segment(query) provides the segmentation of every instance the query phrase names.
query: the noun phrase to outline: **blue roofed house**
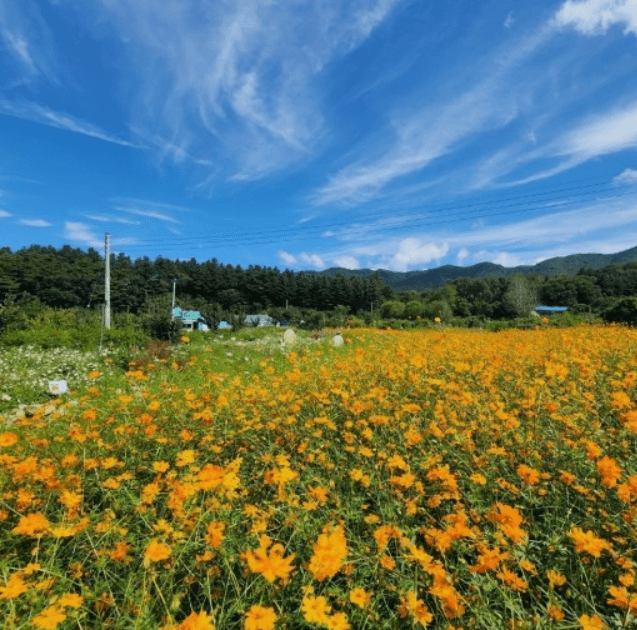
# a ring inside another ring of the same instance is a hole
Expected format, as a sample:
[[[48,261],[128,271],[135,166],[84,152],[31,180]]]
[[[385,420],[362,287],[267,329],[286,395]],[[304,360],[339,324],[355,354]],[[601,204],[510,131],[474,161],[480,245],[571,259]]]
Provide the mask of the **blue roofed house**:
[[[199,311],[191,310],[185,310],[179,307],[174,307],[172,314],[174,319],[179,319],[182,323],[184,330],[200,330],[205,331],[209,330],[204,318]]]
[[[534,312],[540,315],[547,316],[564,313],[569,309],[565,306],[552,306],[538,305],[534,307]]]

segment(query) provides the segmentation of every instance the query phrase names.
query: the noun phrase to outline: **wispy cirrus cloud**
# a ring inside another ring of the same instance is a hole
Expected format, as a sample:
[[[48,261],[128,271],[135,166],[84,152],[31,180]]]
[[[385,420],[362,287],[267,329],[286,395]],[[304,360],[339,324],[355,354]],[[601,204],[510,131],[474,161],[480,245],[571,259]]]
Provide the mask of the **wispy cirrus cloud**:
[[[480,175],[475,178],[476,187],[497,186],[510,187],[542,180],[574,168],[593,159],[626,150],[637,148],[637,100],[620,108],[616,107],[602,113],[587,116],[570,124],[570,128],[556,134],[555,138],[529,150],[527,145],[519,143],[497,153],[477,169]],[[508,174],[524,168],[530,169],[531,173],[505,180],[500,179]],[[533,164],[545,165],[549,160],[553,165],[533,168]]]
[[[177,219],[163,212],[151,209],[146,209],[127,207],[122,207],[116,206],[115,209],[124,212],[138,216],[159,220],[172,223],[180,223]]]
[[[230,3],[214,3],[191,0],[158,4],[149,0],[105,0],[93,6],[98,12],[96,24],[109,20],[125,42],[133,70],[137,77],[138,91],[131,110],[133,128],[142,138],[155,137],[165,153],[178,160],[187,155],[222,165],[225,174],[235,180],[255,179],[309,157],[325,133],[322,94],[318,81],[327,64],[357,48],[386,20],[396,5],[407,0],[338,0],[328,3],[316,0],[304,3],[302,10],[296,4],[242,0]]]
[[[12,216],[13,215],[9,212],[3,209],[0,209],[0,218],[8,218]]]
[[[80,243],[88,247],[92,247],[99,250],[103,249],[105,245],[105,241],[104,236],[98,234],[88,225],[82,222],[73,222],[67,221],[64,225],[64,234],[65,238],[71,241]],[[115,237],[110,240],[112,248],[119,246],[139,244],[139,240],[135,237]]]
[[[113,198],[112,201],[114,210],[137,216],[158,220],[174,224],[182,223],[172,215],[176,213],[182,214],[191,212],[191,209],[183,206],[149,200],[132,198]],[[120,219],[119,223],[125,221],[125,219]]]
[[[18,222],[20,225],[30,227],[49,227],[53,225],[51,222],[41,219],[20,219]]]
[[[514,72],[519,65],[527,61],[550,36],[550,30],[544,26],[516,42],[514,46],[493,51],[487,59],[481,59],[475,63],[475,72],[466,74],[481,77],[468,88],[463,89],[458,96],[422,107],[404,106],[402,112],[398,109],[391,115],[388,133],[393,139],[377,159],[358,159],[330,177],[329,181],[314,194],[313,201],[319,205],[332,204],[356,205],[367,202],[378,195],[381,190],[399,178],[420,171],[438,159],[457,149],[463,142],[474,139],[484,132],[503,128],[516,119],[535,86],[516,78]],[[411,93],[409,100],[427,102],[427,98]],[[484,68],[489,68],[485,75]]]
[[[91,123],[77,118],[69,114],[54,111],[49,108],[30,101],[10,101],[6,99],[0,99],[0,115],[5,115],[30,121],[94,138],[100,140],[132,148],[145,148],[144,146],[110,134]]]
[[[112,223],[126,225],[140,225],[141,221],[134,220],[121,217],[117,216],[100,214],[85,214],[85,218],[95,221],[106,223]]]
[[[53,82],[57,81],[55,69],[56,59],[51,33],[43,17],[37,4],[31,0],[4,0],[0,5],[0,40],[12,58],[17,69],[16,83],[30,82],[35,78],[42,76]]]

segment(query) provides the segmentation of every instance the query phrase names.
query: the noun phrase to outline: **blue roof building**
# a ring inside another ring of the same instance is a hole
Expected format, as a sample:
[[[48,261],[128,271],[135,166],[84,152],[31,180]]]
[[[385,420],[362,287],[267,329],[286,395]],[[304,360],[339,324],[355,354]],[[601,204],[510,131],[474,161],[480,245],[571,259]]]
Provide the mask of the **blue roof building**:
[[[568,307],[564,306],[551,306],[539,305],[534,307],[534,311],[540,315],[550,315],[559,314],[564,312],[568,310]]]
[[[173,319],[180,319],[185,330],[209,330],[204,318],[199,311],[191,310],[185,310],[180,307],[175,307],[172,312]]]

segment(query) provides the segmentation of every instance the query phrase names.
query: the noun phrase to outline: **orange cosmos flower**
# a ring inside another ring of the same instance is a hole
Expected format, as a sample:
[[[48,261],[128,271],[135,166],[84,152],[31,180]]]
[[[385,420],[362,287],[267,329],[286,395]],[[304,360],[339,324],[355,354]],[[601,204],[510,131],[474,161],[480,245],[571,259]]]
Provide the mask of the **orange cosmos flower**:
[[[41,630],[53,630],[62,622],[66,619],[66,614],[61,609],[56,606],[50,606],[45,609],[31,621],[32,625]]]
[[[21,517],[18,523],[19,524],[10,531],[15,534],[19,534],[33,537],[42,535],[48,531],[50,527],[50,523],[42,513],[33,513],[26,516]]]
[[[341,612],[335,614],[328,618],[326,626],[328,630],[349,630],[351,626],[349,622],[345,613]]]
[[[565,614],[563,610],[558,606],[552,605],[547,606],[547,613],[551,619],[556,621],[560,621],[565,618]]]
[[[517,469],[517,473],[523,480],[527,485],[534,485],[539,481],[540,477],[539,471],[522,463]]]
[[[521,592],[525,591],[528,587],[528,583],[514,573],[509,570],[505,567],[503,567],[502,571],[496,574],[499,579],[513,590],[516,591]]]
[[[250,550],[243,554],[244,559],[248,562],[248,566],[253,573],[260,573],[268,582],[273,583],[278,577],[285,581],[294,568],[292,564],[296,554],[283,558],[284,550],[283,545],[278,543],[273,546],[268,554],[269,545],[269,541],[262,541],[262,545],[256,550]],[[263,542],[268,542],[264,546]]]
[[[601,556],[601,554],[605,549],[610,550],[610,544],[606,541],[600,538],[596,537],[592,531],[585,531],[576,527],[572,527],[568,535],[572,539],[576,551],[581,553],[585,552],[597,558]]]
[[[366,591],[362,588],[356,588],[351,590],[349,594],[349,601],[355,605],[362,609],[369,605],[371,601],[371,594]]]
[[[148,544],[144,553],[144,563],[146,567],[151,562],[157,562],[165,560],[171,556],[172,552],[171,548],[165,544],[154,539]]]
[[[29,586],[23,582],[22,577],[18,574],[13,573],[6,582],[6,586],[0,588],[0,600],[9,599],[14,599],[18,597],[29,590]]]
[[[245,627],[245,630],[273,630],[276,622],[276,614],[273,608],[269,607],[265,607],[258,605],[253,605],[246,614],[244,623]]]
[[[321,596],[316,597],[312,595],[305,595],[302,601],[301,609],[305,620],[310,623],[314,623],[322,625],[327,625],[329,618],[328,616],[331,611],[331,607],[328,603],[325,597]]]
[[[583,630],[607,630],[608,627],[604,624],[602,620],[597,614],[591,616],[583,615],[579,617],[579,621]]]
[[[416,593],[412,591],[409,591],[400,597],[399,613],[402,618],[409,616],[417,621],[423,626],[425,626],[433,620],[433,616],[425,604],[419,599],[417,597]]]
[[[9,432],[5,432],[0,435],[0,447],[8,447],[12,446],[18,442],[18,437],[15,433]]]
[[[557,571],[553,570],[547,570],[546,575],[549,580],[550,588],[552,589],[556,586],[562,586],[566,583],[567,579],[564,575]]]
[[[224,536],[225,523],[216,521],[208,524],[207,527],[207,533],[205,539],[208,544],[214,548],[218,548],[221,546]]]
[[[177,454],[177,458],[175,464],[176,467],[184,467],[194,462],[196,455],[196,451],[192,450],[184,450]]]
[[[609,488],[615,487],[617,485],[617,481],[622,474],[622,470],[614,459],[605,456],[598,460],[596,464],[598,470],[602,478],[602,485]]]
[[[68,607],[75,609],[79,608],[83,602],[83,597],[78,594],[72,593],[63,594],[57,602],[57,606]]]
[[[338,572],[346,557],[348,552],[346,540],[343,528],[339,525],[331,533],[327,533],[329,529],[319,536],[317,541],[312,548],[314,552],[307,569],[313,574],[315,580],[322,581],[328,577],[332,577]]]
[[[178,625],[178,630],[215,630],[214,620],[212,616],[209,616],[204,610],[197,613],[193,612]]]

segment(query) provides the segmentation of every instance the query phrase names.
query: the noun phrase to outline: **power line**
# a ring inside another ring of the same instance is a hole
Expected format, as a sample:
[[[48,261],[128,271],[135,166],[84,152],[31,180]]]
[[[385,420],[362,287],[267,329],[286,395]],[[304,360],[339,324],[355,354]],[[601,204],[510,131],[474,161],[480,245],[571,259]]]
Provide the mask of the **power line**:
[[[173,251],[181,249],[188,245],[199,245],[233,247],[234,246],[259,245],[324,239],[333,236],[339,236],[338,233],[326,235],[323,231],[332,227],[342,227],[351,223],[341,223],[323,225],[297,234],[295,230],[282,230],[275,232],[232,234],[225,237],[218,237],[206,239],[198,238],[190,238],[182,240],[170,240],[156,241],[163,245],[162,250],[167,251]],[[432,220],[422,213],[415,215],[403,215],[401,225],[377,225],[373,226],[361,225],[359,221],[355,227],[346,230],[346,236],[353,236],[366,234],[371,232],[403,230],[407,227],[424,227],[454,223],[460,220],[470,220],[478,215],[477,211],[467,211],[444,215],[444,219]],[[511,209],[528,203],[509,204],[495,209],[506,210],[502,212],[480,213],[478,218],[488,218],[517,215],[547,208],[546,202],[540,206]],[[562,208],[583,202],[576,195],[572,195],[559,201],[551,200],[550,209]],[[637,194],[637,189],[629,192],[601,197],[590,201],[600,202]],[[127,249],[149,248],[150,242],[126,246]],[[422,220],[411,221],[408,225],[406,221],[413,218]],[[438,214],[432,218],[442,215]]]
[[[548,190],[521,196],[516,196],[490,201],[484,201],[458,205],[445,205],[431,206],[427,208],[426,215],[439,214],[449,210],[456,210],[499,206],[504,207],[515,207],[523,205],[532,199],[558,192],[581,191],[574,194],[543,200],[547,202],[564,198],[579,197],[605,192],[609,190],[620,190],[633,187],[631,183],[627,184],[614,185],[607,180],[597,183],[590,183],[586,185]],[[241,236],[247,238],[262,236],[270,236],[274,237],[279,234],[302,233],[346,225],[357,219],[352,219],[329,223],[320,223],[316,224],[249,232],[242,232]],[[183,237],[185,238],[161,239],[150,239],[139,241],[139,245],[131,245],[131,247],[142,247],[148,244],[159,243],[177,243],[200,242],[201,238],[193,237]],[[387,210],[367,214],[357,220],[368,220],[377,217],[387,217]],[[225,233],[227,234],[216,237],[215,241],[223,241],[228,238],[232,238],[236,233]],[[423,216],[423,211],[402,216],[407,219],[411,217],[417,218]],[[587,189],[598,188],[602,186],[602,190],[584,190]],[[506,202],[518,202],[502,206]]]

